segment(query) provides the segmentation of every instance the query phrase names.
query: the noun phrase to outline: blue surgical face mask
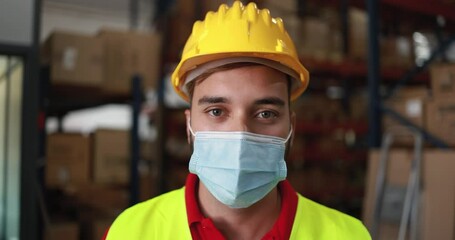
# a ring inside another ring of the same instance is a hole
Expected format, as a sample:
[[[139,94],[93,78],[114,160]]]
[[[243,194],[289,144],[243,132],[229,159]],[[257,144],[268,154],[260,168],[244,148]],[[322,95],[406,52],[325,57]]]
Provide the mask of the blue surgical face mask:
[[[276,186],[278,182],[284,180],[287,174],[287,168],[284,158],[286,143],[290,138],[292,130],[286,139],[278,137],[265,135],[255,134],[247,132],[230,132],[208,131],[194,133],[189,125],[189,128],[194,137],[194,150],[189,165],[189,172],[197,174],[200,180],[214,197],[224,204],[232,208],[245,208],[250,206],[264,197]]]

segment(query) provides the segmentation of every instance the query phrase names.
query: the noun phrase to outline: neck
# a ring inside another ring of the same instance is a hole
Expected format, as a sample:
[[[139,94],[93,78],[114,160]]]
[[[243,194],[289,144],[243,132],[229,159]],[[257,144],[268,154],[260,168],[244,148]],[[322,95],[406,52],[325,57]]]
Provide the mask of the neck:
[[[278,218],[281,210],[281,197],[277,187],[276,187],[262,199],[248,208],[243,208],[237,209],[231,208],[223,204],[213,197],[200,181],[198,195],[199,203],[202,213],[213,221],[215,225],[223,234],[228,239],[260,239],[271,229]]]

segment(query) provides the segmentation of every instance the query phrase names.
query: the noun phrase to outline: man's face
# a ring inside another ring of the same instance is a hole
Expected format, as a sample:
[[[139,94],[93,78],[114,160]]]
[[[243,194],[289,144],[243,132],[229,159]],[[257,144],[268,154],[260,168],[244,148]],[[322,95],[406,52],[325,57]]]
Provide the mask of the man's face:
[[[185,111],[187,121],[189,121],[194,132],[201,131],[243,131],[260,134],[276,136],[286,138],[290,130],[292,121],[290,111],[287,80],[285,74],[278,71],[261,65],[255,66],[248,66],[214,73],[204,80],[196,84],[193,95],[191,110]],[[191,141],[191,136],[188,130],[188,140]]]

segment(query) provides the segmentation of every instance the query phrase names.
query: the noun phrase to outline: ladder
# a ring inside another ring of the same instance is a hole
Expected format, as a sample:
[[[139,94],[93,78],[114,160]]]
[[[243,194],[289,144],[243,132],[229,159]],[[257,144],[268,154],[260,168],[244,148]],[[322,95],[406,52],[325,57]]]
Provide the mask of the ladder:
[[[389,156],[390,149],[396,137],[407,136],[411,135],[414,139],[413,158],[411,164],[410,174],[407,185],[405,189],[405,193],[399,227],[398,240],[405,240],[408,229],[408,224],[410,224],[409,228],[411,240],[418,240],[419,211],[421,182],[420,179],[422,158],[423,136],[417,131],[407,128],[409,131],[403,131],[403,129],[395,129],[384,134],[380,154],[379,166],[376,178],[375,201],[371,233],[373,239],[379,239],[379,226],[381,222],[384,207],[387,207],[384,200],[388,194],[392,194],[390,190],[389,185],[386,178],[388,161],[390,161]]]

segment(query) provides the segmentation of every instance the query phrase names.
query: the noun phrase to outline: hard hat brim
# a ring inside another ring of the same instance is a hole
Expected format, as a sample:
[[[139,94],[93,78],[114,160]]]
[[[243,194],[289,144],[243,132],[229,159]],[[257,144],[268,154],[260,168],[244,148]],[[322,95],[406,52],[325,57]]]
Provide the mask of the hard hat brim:
[[[290,76],[292,80],[291,85],[291,101],[295,100],[300,94],[304,92],[308,85],[309,79],[309,73],[306,68],[292,58],[284,54],[268,53],[261,53],[253,52],[247,53],[225,53],[205,55],[196,56],[185,61],[180,62],[172,75],[172,83],[177,93],[185,100],[189,102],[189,96],[186,88],[186,84],[191,81],[194,80],[195,76],[199,75],[209,68],[212,68],[235,62],[253,62],[273,68]],[[200,69],[201,65],[206,67]]]

